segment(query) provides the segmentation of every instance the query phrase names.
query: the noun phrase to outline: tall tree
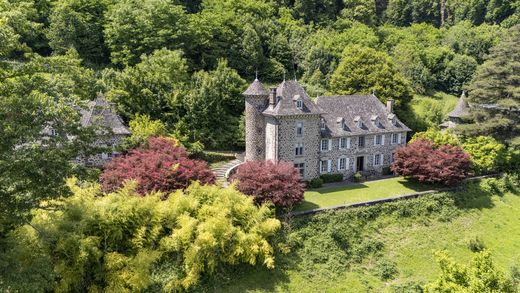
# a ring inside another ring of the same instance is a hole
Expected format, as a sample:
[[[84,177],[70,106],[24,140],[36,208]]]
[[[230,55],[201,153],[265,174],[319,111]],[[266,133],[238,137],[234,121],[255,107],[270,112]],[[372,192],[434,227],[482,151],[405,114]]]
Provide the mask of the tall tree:
[[[188,30],[188,20],[183,6],[173,4],[167,0],[124,0],[111,5],[107,13],[107,20],[104,32],[105,36],[106,42],[111,51],[111,58],[113,63],[127,65],[132,65],[139,62],[139,57],[143,54],[151,54],[154,50],[163,48],[174,49],[178,49],[183,48]]]
[[[13,226],[28,219],[30,210],[38,206],[41,200],[65,195],[64,182],[65,178],[79,173],[73,161],[82,151],[88,151],[88,143],[91,132],[79,125],[79,114],[74,105],[81,105],[81,101],[94,96],[95,92],[88,86],[94,84],[93,73],[81,67],[77,54],[71,53],[63,56],[51,57],[34,57],[26,63],[21,63],[10,70],[0,73],[0,134],[0,185],[0,236]],[[76,137],[72,141],[69,137]]]
[[[117,73],[114,78],[112,87],[107,94],[108,98],[116,102],[119,111],[126,120],[131,120],[136,114],[145,114],[149,116],[153,119],[159,119],[169,126],[173,126],[178,121],[182,114],[182,98],[185,94],[188,79],[187,66],[186,61],[180,51],[172,51],[165,49],[160,49],[149,55],[144,55],[141,57],[142,61],[135,66],[125,68],[121,73]]]
[[[383,52],[376,51],[375,49],[354,45],[346,48],[343,53],[341,61],[331,77],[330,84],[330,89],[333,93],[340,94],[370,93],[375,91],[376,95],[383,101],[390,99],[395,99],[397,108],[403,106],[411,99],[411,94],[409,85],[405,78],[396,70],[395,66],[391,61],[388,55]]]
[[[212,148],[218,147],[223,148],[231,148],[236,146],[235,143],[240,137],[239,128],[240,120],[240,116],[244,110],[244,103],[241,94],[245,86],[245,81],[240,77],[236,71],[228,67],[227,61],[221,60],[215,70],[210,72],[201,71],[194,74],[192,82],[192,89],[185,102],[186,110],[186,115],[184,119],[185,127],[184,131],[188,133],[191,140],[201,142],[206,146]]]
[[[55,53],[61,54],[72,47],[76,49],[81,57],[86,61],[93,63],[104,63],[108,61],[108,50],[105,45],[103,35],[104,16],[107,6],[103,0],[85,1],[87,0],[67,0],[56,3],[50,16],[50,25],[46,33],[46,35],[49,40],[49,44]]]
[[[491,49],[489,55],[484,63],[478,67],[477,71],[469,87],[470,91],[470,102],[475,105],[471,112],[471,120],[473,123],[465,125],[459,125],[458,130],[463,134],[469,136],[474,136],[478,134],[491,135],[503,141],[505,140],[517,146],[520,146],[520,117],[519,113],[520,105],[520,48],[518,44],[520,41],[520,24],[511,28],[500,43]],[[482,104],[492,104],[497,107],[483,107]]]

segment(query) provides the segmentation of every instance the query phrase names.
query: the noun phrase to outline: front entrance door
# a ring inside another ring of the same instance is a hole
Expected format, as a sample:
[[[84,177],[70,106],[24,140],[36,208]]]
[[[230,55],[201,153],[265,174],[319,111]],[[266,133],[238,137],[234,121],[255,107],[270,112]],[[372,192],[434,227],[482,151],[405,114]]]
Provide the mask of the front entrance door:
[[[362,156],[358,157],[357,156],[356,163],[356,171],[363,171],[364,169],[364,157]]]

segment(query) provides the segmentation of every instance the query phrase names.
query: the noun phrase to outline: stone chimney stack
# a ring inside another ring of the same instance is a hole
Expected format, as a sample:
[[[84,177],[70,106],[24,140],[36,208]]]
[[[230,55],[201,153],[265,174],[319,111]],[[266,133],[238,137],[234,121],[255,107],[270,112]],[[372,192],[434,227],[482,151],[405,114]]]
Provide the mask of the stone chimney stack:
[[[391,113],[393,113],[394,101],[393,99],[389,99],[388,101],[387,99],[387,110]]]
[[[274,107],[275,106],[277,101],[276,92],[276,88],[274,87],[272,88],[270,88],[269,103],[269,105]]]

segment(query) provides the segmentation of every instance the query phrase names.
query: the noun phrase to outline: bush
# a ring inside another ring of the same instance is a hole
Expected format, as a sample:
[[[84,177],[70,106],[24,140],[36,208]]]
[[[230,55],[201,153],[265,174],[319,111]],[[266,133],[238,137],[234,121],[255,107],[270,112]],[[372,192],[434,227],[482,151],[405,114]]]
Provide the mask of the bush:
[[[418,140],[430,140],[435,148],[445,145],[457,146],[459,143],[457,137],[453,134],[448,131],[441,131],[434,129],[428,129],[427,131],[415,133],[410,141],[410,143],[414,142]]]
[[[477,236],[473,238],[471,238],[468,242],[468,248],[473,252],[480,252],[484,250],[486,248],[484,243],[482,239],[478,236]]]
[[[323,174],[319,177],[323,180],[323,183],[339,182],[343,181],[343,174],[339,173],[335,173],[333,174]]]
[[[45,262],[53,268],[49,273],[49,283],[57,287],[47,291],[72,292],[145,292],[153,288],[163,292],[178,292],[193,288],[202,276],[211,275],[218,266],[232,266],[244,263],[251,265],[260,264],[270,268],[274,266],[272,238],[281,225],[268,206],[257,207],[250,198],[231,188],[223,189],[217,186],[202,186],[196,182],[185,190],[172,193],[164,201],[161,193],[139,197],[135,190],[135,182],[114,193],[103,194],[98,185],[79,187],[71,180],[69,184],[73,195],[58,202],[59,210],[51,209],[37,210],[32,225],[37,226],[41,234],[22,227],[18,232],[25,238],[32,239],[31,244],[36,250],[43,250],[49,255]],[[20,265],[33,265],[29,262],[21,261]],[[30,258],[38,254],[31,253]]]
[[[141,148],[130,150],[128,154],[115,158],[105,166],[105,169],[100,178],[104,191],[109,192],[113,191],[119,188],[128,180],[133,180],[137,181],[137,190],[141,195],[152,191],[159,191],[168,192],[185,188],[193,181],[197,180],[204,184],[211,184],[215,182],[215,176],[212,171],[207,168],[207,164],[203,161],[193,160],[189,159],[186,150],[176,140],[169,138],[150,138],[147,145]]]
[[[395,277],[398,273],[397,267],[396,263],[386,259],[384,258],[380,258],[376,265],[376,272],[378,276],[381,280],[386,281],[395,278]]]
[[[491,172],[496,170],[498,162],[503,155],[504,157],[505,146],[494,139],[494,138],[486,136],[479,136],[475,138],[470,138],[465,141],[462,147],[469,155],[476,173],[483,174]]]
[[[393,162],[391,169],[398,174],[405,176],[410,176],[416,178],[421,182],[440,183],[448,186],[457,184],[465,178],[471,165],[469,157],[459,146],[444,145],[434,149],[434,144],[428,140],[419,139],[409,144],[405,147],[396,149],[394,164]]]
[[[356,172],[353,176],[353,181],[356,182],[361,182],[362,180],[362,176],[360,172]]]
[[[385,175],[392,175],[393,173],[390,167],[384,167],[382,170],[382,174]]]
[[[321,178],[316,178],[312,179],[309,183],[309,187],[312,188],[318,188],[322,187],[324,182],[323,181]]]
[[[290,163],[275,163],[271,161],[249,161],[239,166],[236,173],[231,176],[231,181],[238,181],[237,186],[238,190],[248,195],[253,196],[256,203],[272,202],[275,206],[284,207],[290,207],[302,201],[304,197],[304,185],[301,181],[300,172]]]

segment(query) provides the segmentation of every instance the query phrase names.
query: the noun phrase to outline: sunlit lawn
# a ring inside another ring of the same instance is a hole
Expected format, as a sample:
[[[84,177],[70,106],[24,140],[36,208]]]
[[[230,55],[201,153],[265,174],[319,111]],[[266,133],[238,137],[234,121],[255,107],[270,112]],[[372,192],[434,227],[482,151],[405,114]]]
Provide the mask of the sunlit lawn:
[[[415,192],[428,190],[436,188],[434,186],[421,184],[414,180],[410,180],[400,177],[393,178],[361,183],[354,183],[339,187],[326,187],[305,192],[305,198],[304,202],[297,206],[294,210],[300,211],[323,207],[328,207],[337,205],[354,203],[413,193]]]

